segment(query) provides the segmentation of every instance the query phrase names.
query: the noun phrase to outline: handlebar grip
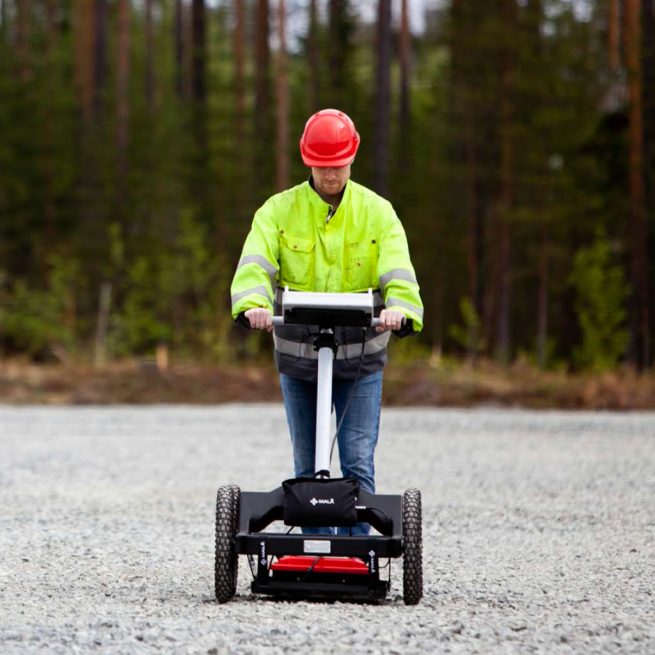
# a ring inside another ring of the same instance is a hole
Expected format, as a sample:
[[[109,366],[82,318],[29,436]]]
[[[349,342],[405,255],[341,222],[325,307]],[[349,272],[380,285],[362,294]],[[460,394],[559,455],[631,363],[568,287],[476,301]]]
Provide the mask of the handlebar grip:
[[[376,327],[381,324],[380,323],[380,319],[378,318],[372,318],[371,321],[371,327]],[[403,326],[406,324],[406,318],[407,317],[403,316],[401,322]]]

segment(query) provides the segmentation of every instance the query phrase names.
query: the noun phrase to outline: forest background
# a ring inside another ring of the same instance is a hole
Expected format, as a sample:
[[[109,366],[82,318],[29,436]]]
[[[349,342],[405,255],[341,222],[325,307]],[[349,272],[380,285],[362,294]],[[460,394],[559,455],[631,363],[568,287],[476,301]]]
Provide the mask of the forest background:
[[[307,179],[297,148],[306,118],[320,108],[335,106],[351,115],[363,139],[352,177],[391,200],[405,226],[425,306],[425,330],[419,337],[396,344],[397,361],[432,363],[437,368],[454,358],[475,369],[494,361],[498,370],[516,371],[516,365],[558,373],[621,374],[652,381],[655,281],[655,0],[385,0],[358,2],[333,0],[0,0],[0,359],[105,364],[159,355],[160,370],[168,360],[230,367],[257,363],[271,348],[265,335],[238,333],[229,316],[229,284],[254,212],[270,194]]]

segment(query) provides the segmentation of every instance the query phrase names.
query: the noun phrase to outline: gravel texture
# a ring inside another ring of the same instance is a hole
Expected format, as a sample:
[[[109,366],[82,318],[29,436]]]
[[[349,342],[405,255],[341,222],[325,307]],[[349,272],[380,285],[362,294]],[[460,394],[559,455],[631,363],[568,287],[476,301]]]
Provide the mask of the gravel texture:
[[[0,653],[267,653],[645,653],[655,653],[655,414],[566,413],[492,410],[385,409],[377,460],[379,491],[396,494],[413,485],[423,491],[425,595],[420,605],[407,608],[401,600],[401,562],[393,563],[392,593],[382,606],[341,603],[281,602],[252,597],[249,590],[250,573],[242,557],[237,597],[221,607],[213,599],[213,518],[216,487],[235,481],[245,490],[269,490],[288,476],[291,456],[282,407],[275,405],[227,405],[208,408],[177,406],[93,408],[0,407]]]

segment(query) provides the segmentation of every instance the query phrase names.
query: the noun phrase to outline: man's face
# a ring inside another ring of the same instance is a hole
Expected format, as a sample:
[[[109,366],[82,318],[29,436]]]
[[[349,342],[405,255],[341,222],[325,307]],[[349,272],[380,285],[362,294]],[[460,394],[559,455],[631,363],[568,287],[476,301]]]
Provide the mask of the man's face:
[[[320,194],[328,196],[337,195],[341,193],[350,177],[351,173],[351,164],[340,167],[311,167],[315,188]]]

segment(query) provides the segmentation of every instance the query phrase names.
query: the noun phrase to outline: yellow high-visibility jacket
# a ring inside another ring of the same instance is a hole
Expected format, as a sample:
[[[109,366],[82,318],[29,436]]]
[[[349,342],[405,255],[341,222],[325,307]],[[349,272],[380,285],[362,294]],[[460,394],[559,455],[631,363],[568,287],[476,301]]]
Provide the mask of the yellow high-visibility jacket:
[[[255,307],[264,307],[274,311],[277,289],[287,286],[292,290],[331,292],[366,292],[370,287],[376,291],[376,314],[384,307],[401,312],[408,318],[405,333],[421,331],[423,324],[423,307],[403,228],[391,204],[370,190],[352,181],[347,182],[340,205],[332,215],[330,207],[313,188],[310,180],[273,196],[257,211],[244,245],[231,288],[232,314],[235,319],[246,310]],[[347,379],[353,378],[359,365],[361,374],[368,374],[381,369],[386,362],[386,350],[389,334],[369,330],[363,344],[360,329],[345,329],[337,337],[340,344],[334,367],[335,377]],[[279,371],[303,379],[315,379],[316,355],[308,329],[284,325],[275,329],[276,360]]]

